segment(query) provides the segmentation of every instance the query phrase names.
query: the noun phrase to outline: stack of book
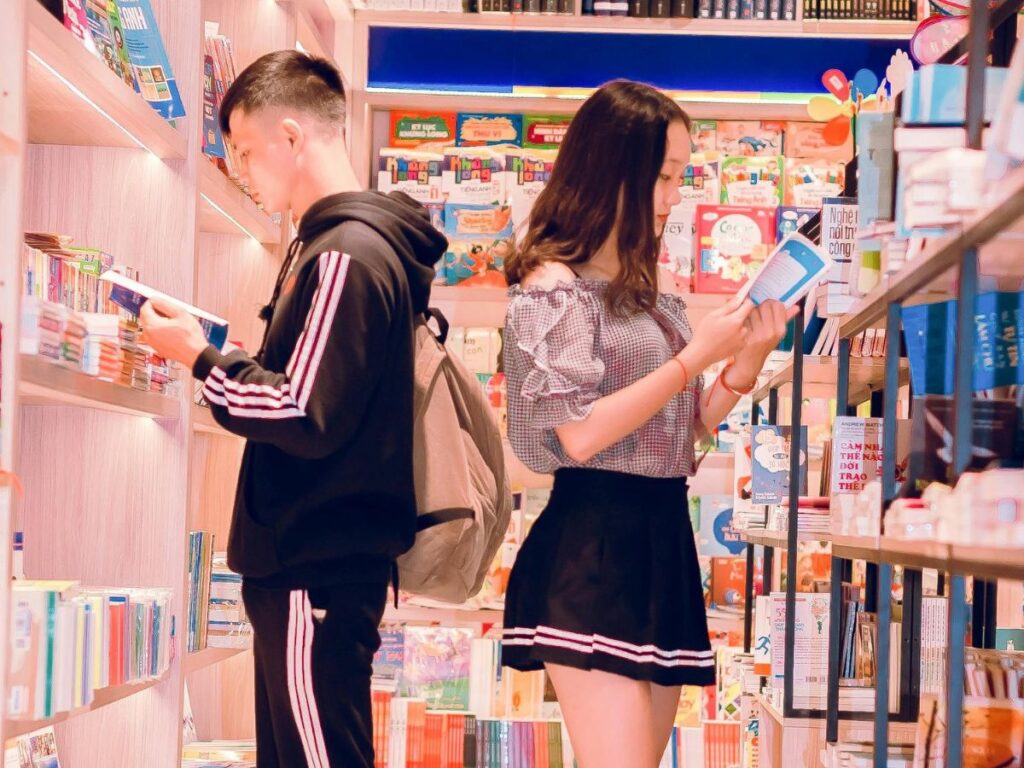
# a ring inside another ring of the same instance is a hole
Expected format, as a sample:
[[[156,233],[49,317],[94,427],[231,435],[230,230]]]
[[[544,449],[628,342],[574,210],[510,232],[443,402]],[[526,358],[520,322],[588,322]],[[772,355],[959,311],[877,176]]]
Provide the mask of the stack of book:
[[[172,634],[171,591],[152,589],[98,589],[81,587],[75,581],[15,581],[12,585],[12,649],[8,716],[13,719],[42,719],[92,703],[96,690],[159,677],[168,669],[171,657]]]
[[[829,509],[830,501],[829,497],[807,497],[801,496],[798,501],[798,531],[802,533],[826,533],[830,531],[831,521]],[[789,513],[788,499],[781,504],[769,508],[767,530],[784,532],[788,531]]]
[[[804,19],[851,19],[913,21],[918,18],[918,0],[804,0]]]
[[[237,741],[222,740],[216,741],[190,743],[183,747],[181,768],[256,768],[256,746],[254,741],[243,740]]]
[[[784,20],[791,21],[796,19],[796,0],[698,0],[697,7],[697,15],[701,18],[757,20]]]
[[[220,552],[213,555],[209,597],[207,643],[208,647],[233,648],[249,648],[252,643],[252,629],[245,610],[241,592],[242,586],[242,577],[228,568],[226,553]]]

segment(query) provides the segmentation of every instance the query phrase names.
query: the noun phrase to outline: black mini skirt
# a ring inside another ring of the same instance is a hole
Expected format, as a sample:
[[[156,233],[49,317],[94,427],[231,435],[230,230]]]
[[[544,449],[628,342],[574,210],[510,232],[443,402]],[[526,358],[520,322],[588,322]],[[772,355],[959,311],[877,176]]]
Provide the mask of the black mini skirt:
[[[599,670],[662,685],[713,685],[716,665],[710,644],[696,546],[687,506],[686,478],[656,478],[592,469],[558,469],[549,504],[533,526],[516,559],[507,589],[501,663],[523,671],[537,670],[550,663],[588,670]]]

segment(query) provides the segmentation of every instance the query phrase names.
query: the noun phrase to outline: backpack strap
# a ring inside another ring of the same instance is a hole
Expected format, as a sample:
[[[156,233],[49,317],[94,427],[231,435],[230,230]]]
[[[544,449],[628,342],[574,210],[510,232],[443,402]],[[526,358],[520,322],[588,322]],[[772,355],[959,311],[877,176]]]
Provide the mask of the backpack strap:
[[[446,342],[450,327],[449,322],[438,308],[428,308],[423,314],[424,323],[428,324],[432,320],[436,321],[440,332],[434,336],[443,346]]]
[[[422,514],[417,517],[417,532],[445,523],[461,519],[474,519],[474,514],[472,510],[465,508],[449,508]]]

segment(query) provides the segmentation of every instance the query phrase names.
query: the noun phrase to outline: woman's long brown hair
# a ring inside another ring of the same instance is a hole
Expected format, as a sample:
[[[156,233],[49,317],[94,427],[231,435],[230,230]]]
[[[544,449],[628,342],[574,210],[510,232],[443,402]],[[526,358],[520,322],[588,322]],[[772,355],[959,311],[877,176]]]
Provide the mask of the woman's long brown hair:
[[[604,85],[585,101],[568,128],[548,183],[533,206],[523,243],[504,265],[509,284],[519,284],[529,273],[546,262],[560,262],[568,265],[585,263],[616,233],[620,270],[606,294],[609,308],[620,315],[652,307],[657,297],[657,265],[660,242],[655,230],[654,189],[664,161],[669,124],[679,120],[690,126],[689,117],[675,102],[653,87],[629,81],[614,81]]]

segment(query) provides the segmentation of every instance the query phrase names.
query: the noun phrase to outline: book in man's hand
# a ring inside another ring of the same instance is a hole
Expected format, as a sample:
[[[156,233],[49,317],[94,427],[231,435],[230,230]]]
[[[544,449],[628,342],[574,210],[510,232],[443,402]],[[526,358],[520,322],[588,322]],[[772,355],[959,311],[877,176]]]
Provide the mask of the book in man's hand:
[[[185,310],[198,320],[209,343],[219,350],[223,350],[228,336],[228,321],[202,310],[111,270],[104,273],[99,279],[112,283],[110,300],[133,315],[138,315],[144,303],[151,298],[159,298],[174,304]]]

